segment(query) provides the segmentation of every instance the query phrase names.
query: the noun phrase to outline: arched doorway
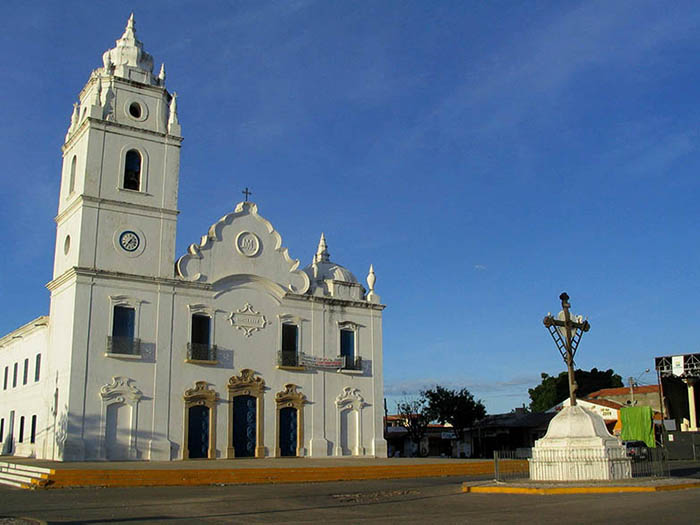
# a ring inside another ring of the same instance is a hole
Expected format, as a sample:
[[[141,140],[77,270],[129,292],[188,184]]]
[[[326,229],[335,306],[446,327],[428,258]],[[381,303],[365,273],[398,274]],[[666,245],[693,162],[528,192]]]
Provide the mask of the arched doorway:
[[[340,416],[340,439],[341,455],[356,455],[358,432],[358,411],[350,409],[341,411]]]
[[[219,398],[218,394],[213,390],[209,389],[206,381],[197,381],[193,389],[187,389],[184,395],[185,406],[183,452],[183,459],[207,458],[212,459],[216,457],[215,439],[216,435],[216,404]]]
[[[133,384],[135,380],[122,376],[113,376],[110,383],[100,387],[101,409],[98,457],[102,459],[119,460],[132,460],[139,459],[140,455],[137,445],[138,405],[143,396],[142,392]]]
[[[256,398],[249,395],[241,395],[233,397],[233,434],[232,441],[235,457],[254,457],[257,441],[256,437],[257,421]]]
[[[207,458],[209,453],[209,430],[210,408],[206,406],[198,405],[189,407],[188,436],[187,448],[188,450],[188,458],[192,459],[199,458]]]
[[[295,407],[282,407],[279,412],[279,456],[297,456],[297,449],[298,419],[297,415],[299,413]]]
[[[239,457],[264,457],[265,453],[263,428],[264,412],[264,397],[265,381],[250,369],[242,369],[240,375],[231,377],[228,382],[229,400],[230,407],[229,418],[227,458]]]
[[[302,456],[304,450],[303,446],[304,442],[304,430],[303,407],[307,401],[305,395],[297,391],[297,386],[293,384],[286,384],[283,391],[277,393],[275,397],[277,409],[276,456]]]
[[[362,429],[362,409],[367,406],[358,389],[350,387],[345,387],[342,393],[337,397],[335,401],[337,409],[336,422],[337,433],[336,442],[334,449],[334,456],[353,455],[364,455],[364,448],[362,445],[363,434]]]
[[[106,446],[106,459],[111,460],[123,460],[130,459],[129,449],[130,447],[130,429],[131,419],[130,414],[131,408],[124,403],[117,402],[108,405],[106,411],[105,448]]]

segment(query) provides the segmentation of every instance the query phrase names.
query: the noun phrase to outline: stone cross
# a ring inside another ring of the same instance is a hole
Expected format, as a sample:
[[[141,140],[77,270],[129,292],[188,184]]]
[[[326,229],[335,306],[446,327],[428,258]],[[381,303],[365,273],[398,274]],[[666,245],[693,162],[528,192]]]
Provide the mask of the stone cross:
[[[548,329],[554,340],[560,353],[567,364],[570,399],[570,406],[576,406],[576,392],[577,386],[575,382],[574,367],[574,357],[583,333],[590,329],[590,324],[580,316],[572,319],[569,309],[570,309],[569,296],[564,292],[559,297],[561,301],[563,310],[559,317],[563,315],[563,319],[554,317],[550,313],[544,318],[543,323]],[[562,338],[562,330],[564,333]]]

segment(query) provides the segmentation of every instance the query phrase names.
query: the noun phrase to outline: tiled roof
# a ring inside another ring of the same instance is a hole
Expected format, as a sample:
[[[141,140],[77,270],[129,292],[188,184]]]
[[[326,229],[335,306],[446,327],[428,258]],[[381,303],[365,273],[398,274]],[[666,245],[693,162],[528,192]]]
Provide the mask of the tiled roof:
[[[555,413],[540,413],[518,412],[510,412],[512,413],[488,415],[473,426],[482,428],[489,427],[533,428],[548,425],[549,421],[554,417]]]
[[[608,400],[604,399],[598,399],[582,398],[581,401],[584,401],[601,406],[603,406],[617,410],[618,410],[624,406],[623,404]]]
[[[630,387],[620,387],[618,388],[608,388],[599,390],[591,393],[586,396],[588,398],[594,398],[610,396],[622,396],[630,394]],[[635,394],[641,394],[658,393],[658,385],[635,386],[633,390]]]

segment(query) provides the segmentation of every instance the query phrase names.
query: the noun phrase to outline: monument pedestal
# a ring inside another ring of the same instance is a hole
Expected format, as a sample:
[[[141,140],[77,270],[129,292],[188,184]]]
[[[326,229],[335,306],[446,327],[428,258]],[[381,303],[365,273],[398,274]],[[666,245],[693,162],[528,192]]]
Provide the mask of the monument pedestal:
[[[529,464],[531,480],[548,481],[616,480],[631,478],[631,460],[627,457],[625,448],[618,439],[608,432],[602,417],[579,406],[567,406],[551,420],[546,435],[541,439],[536,441]]]

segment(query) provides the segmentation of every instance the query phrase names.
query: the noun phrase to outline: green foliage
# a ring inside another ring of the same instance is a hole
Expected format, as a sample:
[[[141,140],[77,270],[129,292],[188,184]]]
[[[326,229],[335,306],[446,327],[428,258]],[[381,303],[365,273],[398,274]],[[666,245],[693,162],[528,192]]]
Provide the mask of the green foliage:
[[[537,387],[528,390],[531,401],[530,408],[533,412],[542,412],[551,408],[569,397],[568,378],[567,372],[563,372],[556,376],[550,376],[545,373],[541,373],[542,381]],[[590,371],[580,370],[575,370],[575,381],[577,385],[576,396],[581,398],[600,389],[622,387],[622,378],[611,369],[602,372],[593,367]]]
[[[397,412],[400,417],[400,423],[407,431],[409,437],[417,446],[426,432],[429,421],[426,414],[425,398],[421,398],[414,400],[405,399],[397,404]]]
[[[458,390],[447,389],[436,384],[435,388],[421,392],[421,396],[425,401],[425,414],[429,421],[435,421],[441,424],[450,423],[460,437],[466,428],[473,426],[474,422],[486,416],[486,409],[480,400],[475,400],[472,394],[465,388]]]

